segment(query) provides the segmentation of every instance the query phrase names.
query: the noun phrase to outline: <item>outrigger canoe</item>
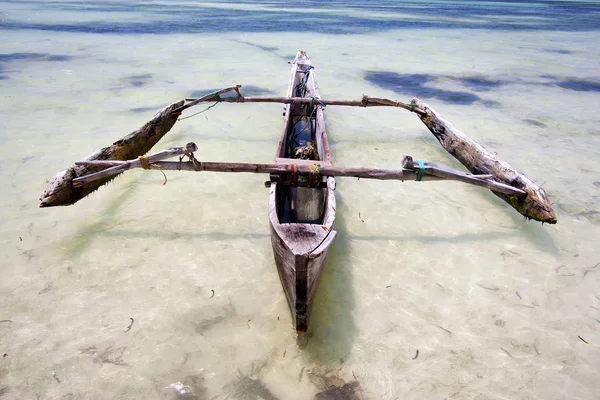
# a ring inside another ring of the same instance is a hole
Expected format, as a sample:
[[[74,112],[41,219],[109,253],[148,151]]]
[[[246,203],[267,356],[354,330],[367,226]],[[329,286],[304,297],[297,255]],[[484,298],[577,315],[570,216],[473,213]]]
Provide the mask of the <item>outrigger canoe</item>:
[[[292,173],[288,180],[274,179],[270,184],[269,207],[269,218],[272,244],[276,266],[291,312],[293,324],[298,334],[299,341],[303,340],[308,328],[313,303],[323,270],[328,251],[336,236],[336,232],[333,228],[336,214],[335,181],[333,177],[326,178],[319,175],[320,167],[331,166],[331,157],[317,82],[313,66],[305,51],[299,51],[292,65],[289,85],[287,93],[287,98],[311,98],[311,102],[297,102],[285,105],[285,116],[283,130],[274,159],[274,164],[287,164],[292,166]],[[300,174],[297,165],[308,165],[312,166],[310,174]]]
[[[270,232],[275,261],[300,345],[306,342],[312,306],[323,270],[328,251],[336,236],[334,225],[336,213],[335,176],[350,176],[359,178],[404,181],[422,181],[453,180],[487,188],[527,218],[549,223],[556,223],[556,216],[543,188],[454,127],[423,101],[413,98],[410,104],[388,99],[365,96],[360,100],[325,100],[320,97],[314,69],[306,52],[300,50],[292,64],[287,97],[244,97],[240,92],[241,85],[219,90],[201,98],[180,100],[164,108],[139,129],[56,174],[41,195],[41,208],[74,204],[128,169],[137,168],[179,171],[196,171],[268,173]],[[338,106],[403,108],[415,113],[445,149],[469,170],[469,174],[443,166],[405,156],[400,169],[388,170],[374,168],[333,166],[323,116],[324,105]],[[145,155],[174,125],[184,110],[200,103],[213,102],[246,103],[254,102],[283,103],[285,108],[284,126],[272,164],[198,161],[194,155],[199,146],[192,142],[180,147],[174,147],[149,155]],[[220,97],[228,92],[236,92],[236,97]],[[178,156],[180,161],[163,161]]]

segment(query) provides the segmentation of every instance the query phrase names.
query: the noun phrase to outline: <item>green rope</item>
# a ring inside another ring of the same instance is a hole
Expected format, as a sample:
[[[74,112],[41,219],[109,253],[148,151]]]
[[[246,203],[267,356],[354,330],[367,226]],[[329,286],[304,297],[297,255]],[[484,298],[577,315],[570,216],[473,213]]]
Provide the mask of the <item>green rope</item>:
[[[310,69],[311,70],[315,68],[311,65],[308,65],[304,71],[301,71],[305,73],[305,75],[303,81],[296,86],[296,97],[304,97],[305,93],[306,85],[308,81],[310,73]]]
[[[211,94],[216,97],[215,103],[209,106],[205,109],[195,113],[189,116],[183,117],[178,119],[178,121],[184,120],[195,116],[199,114],[207,111],[214,107],[219,103],[222,101],[220,96],[218,92],[216,91],[212,93]]]
[[[216,106],[221,101],[220,98],[215,102],[215,103],[209,106],[205,109],[188,116],[179,118],[178,121],[184,120],[190,118],[207,111]],[[217,96],[218,98],[218,95]]]
[[[410,106],[410,111],[413,112],[415,111],[415,106],[417,105],[413,102],[415,101],[411,101]]]
[[[418,166],[419,164],[419,169],[416,174],[416,181],[422,181],[422,179],[424,175],[425,167],[423,161],[419,160],[417,160]]]
[[[319,98],[314,96],[310,96],[310,98],[320,105],[323,109],[326,107],[326,104],[322,102],[323,101]]]

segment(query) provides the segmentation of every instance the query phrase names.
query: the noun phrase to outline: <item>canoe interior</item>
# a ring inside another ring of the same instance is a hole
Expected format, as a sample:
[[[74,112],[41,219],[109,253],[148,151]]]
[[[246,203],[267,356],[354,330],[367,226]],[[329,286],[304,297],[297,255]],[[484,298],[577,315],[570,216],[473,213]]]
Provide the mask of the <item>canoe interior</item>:
[[[290,104],[285,106],[285,118],[284,129],[275,156],[275,163],[299,164],[306,163],[310,164],[331,165],[329,147],[324,127],[323,110],[319,103],[319,91],[310,61],[302,51],[296,58],[292,68],[287,97],[313,98],[315,102]],[[302,223],[319,224],[323,223],[326,201],[326,188],[286,187],[281,185],[276,192],[277,215],[280,223]],[[307,176],[299,176],[299,180],[308,180]],[[316,149],[311,152],[306,150],[312,148]],[[299,155],[304,149],[304,155]],[[326,181],[321,177],[321,183]]]

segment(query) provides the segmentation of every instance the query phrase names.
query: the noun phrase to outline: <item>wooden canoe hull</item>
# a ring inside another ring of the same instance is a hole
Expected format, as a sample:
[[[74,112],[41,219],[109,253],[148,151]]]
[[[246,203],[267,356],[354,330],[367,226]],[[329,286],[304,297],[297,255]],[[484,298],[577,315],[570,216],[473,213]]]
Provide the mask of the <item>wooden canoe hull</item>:
[[[282,286],[284,290],[292,318],[293,325],[298,333],[307,332],[313,303],[325,264],[328,251],[336,236],[337,232],[332,229],[332,221],[325,221],[327,225],[315,224],[282,224],[270,217],[271,239],[275,261]],[[299,240],[312,242],[316,245],[312,250],[297,252],[289,245],[293,236]],[[272,183],[271,188],[270,216],[275,214],[275,200],[276,184]],[[334,188],[328,188],[328,202],[327,207],[334,211],[335,207]]]
[[[313,303],[324,267],[329,248],[337,235],[333,228],[336,213],[335,182],[334,177],[327,177],[325,187],[300,188],[274,182],[270,185],[269,206],[269,215],[272,245],[279,276],[291,311],[293,325],[298,333],[299,344],[305,343]],[[319,91],[312,64],[304,51],[300,51],[292,64],[287,97],[309,97],[315,102],[308,107],[297,104],[286,104],[283,132],[275,154],[274,163],[331,166],[331,157],[323,113],[323,106],[319,102]],[[298,135],[311,131],[311,140],[316,146],[318,157],[313,153],[314,158],[297,159],[291,143],[301,142]]]

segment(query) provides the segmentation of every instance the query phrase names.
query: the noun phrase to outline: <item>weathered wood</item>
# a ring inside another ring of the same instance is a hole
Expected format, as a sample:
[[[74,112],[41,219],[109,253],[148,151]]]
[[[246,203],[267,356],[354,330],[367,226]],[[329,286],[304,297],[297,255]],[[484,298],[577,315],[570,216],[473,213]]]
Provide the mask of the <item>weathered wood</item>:
[[[229,92],[235,91],[240,98],[241,96],[239,90],[241,87],[241,85],[237,85],[235,86],[222,89],[206,95],[200,98],[194,99],[185,99],[185,103],[174,109],[174,112],[181,112],[186,109],[198,104],[205,102],[220,101],[224,101],[220,97],[220,95]]]
[[[145,168],[149,169],[149,165],[176,156],[191,154],[198,149],[196,144],[191,142],[184,147],[173,147],[153,154],[147,157],[143,158],[146,165],[142,165],[142,161],[140,158],[136,159],[123,161],[112,160],[102,161],[96,160],[84,161],[86,160],[74,162],[76,166],[85,165],[89,166],[110,167],[96,173],[73,179],[74,186],[77,187],[84,183],[117,175],[127,170],[134,168]]]
[[[174,125],[180,113],[173,111],[184,104],[183,99],[164,108],[151,120],[137,130],[117,141],[112,145],[104,148],[88,156],[85,160],[128,160],[142,155],[149,151]],[[40,207],[47,207],[73,204],[91,193],[114,178],[113,176],[86,183],[76,188],[71,184],[75,178],[99,171],[98,167],[86,165],[80,165],[68,168],[56,174],[48,184],[40,198]]]
[[[421,120],[438,140],[443,147],[474,174],[492,174],[497,180],[510,186],[518,188],[526,192],[526,196],[521,196],[506,194],[499,190],[493,189],[494,194],[503,199],[524,216],[531,219],[552,224],[558,221],[543,188],[524,174],[516,170],[467,136],[441,117],[438,113],[421,100],[414,98],[413,102],[419,108],[425,111],[425,115],[420,116]]]
[[[468,174],[443,166],[428,162],[423,162],[424,166],[424,172],[440,178],[458,181],[478,186],[485,187],[491,190],[500,191],[503,193],[519,196],[525,195],[524,191],[494,180],[488,180],[494,176],[490,174],[486,175],[474,175]],[[413,161],[412,156],[405,156],[402,164],[404,168],[417,172],[420,168],[417,161]]]
[[[333,229],[336,214],[335,181],[333,177],[328,177],[326,188],[313,189],[303,188],[292,189],[276,183],[271,183],[269,198],[269,218],[273,250],[279,276],[286,295],[299,345],[306,344],[308,329],[313,301],[329,248],[337,234]],[[318,162],[331,167],[331,159],[327,135],[325,129],[322,106],[318,106],[320,97],[316,79],[312,70],[311,61],[302,49],[297,55],[291,69],[287,97],[292,97],[300,82],[305,89],[300,95],[305,97],[301,100],[295,99],[285,104],[285,122],[276,153],[273,166],[291,171],[292,165],[284,163],[291,155],[286,153],[285,145],[289,132],[293,127],[293,118],[303,111],[299,104],[310,98],[316,106],[315,120],[313,125],[319,157]],[[299,211],[308,204],[303,204],[301,197],[311,198],[309,205],[317,204],[323,208],[320,224],[306,223],[289,223],[280,220],[278,213],[278,199],[296,190],[297,196],[293,207]],[[298,163],[298,169],[310,171],[310,164]]]
[[[232,97],[226,97],[220,98],[220,102],[233,103],[271,103],[292,104],[297,103],[308,104],[312,103],[324,106],[340,106],[363,107],[393,107],[402,108],[416,113],[420,115],[426,112],[415,106],[394,100],[382,98],[376,98],[364,95],[361,100],[335,100],[307,97],[300,98],[298,97],[284,97],[276,96],[246,97],[242,96]],[[215,101],[218,97],[209,95],[199,99],[187,99],[194,102],[189,106],[205,102]]]
[[[182,162],[164,161],[149,164],[147,169],[160,170],[175,170],[221,172],[291,174],[293,164],[299,174],[310,174],[312,165],[319,164],[319,161],[286,164],[280,163],[269,164],[249,163],[214,162]],[[496,192],[504,193],[516,196],[523,196],[527,194],[522,190],[503,183],[488,179],[491,175],[470,175],[447,167],[443,167],[429,162],[424,162],[425,167],[422,181],[452,180],[487,188]],[[393,170],[358,167],[340,167],[328,165],[321,165],[320,170],[320,176],[335,176],[354,177],[368,179],[409,181],[416,180],[419,167],[407,163],[408,169]],[[112,166],[111,170],[120,173],[127,169],[142,168],[138,159],[126,161],[80,161],[75,164],[103,167]],[[107,169],[99,172],[73,179],[76,184],[89,182],[105,178]],[[150,155],[148,159],[154,159],[154,155]],[[410,156],[406,156],[411,160]]]
[[[286,119],[286,128],[289,123],[290,104],[310,104],[368,107],[381,106],[399,107],[415,112],[420,115],[425,112],[415,106],[392,100],[364,96],[361,101],[338,100],[323,100],[319,98],[317,82],[310,78],[314,83],[314,88],[309,88],[314,92],[308,92],[306,97],[292,97],[292,85],[287,97],[243,97],[240,92],[241,85],[222,89],[197,99],[185,99],[164,108],[161,112],[145,125],[112,145],[90,155],[85,160],[126,160],[143,155],[170,130],[183,110],[198,104],[211,101],[238,103],[252,102],[285,103]],[[47,207],[73,204],[91,193],[114,178],[109,176],[103,181],[98,180],[88,185],[72,185],[74,179],[98,171],[97,166],[80,164],[66,169],[56,174],[48,184],[40,198],[40,207]],[[317,115],[317,124],[321,134],[317,143],[319,152],[322,153],[322,160],[330,161],[330,152],[322,116],[322,108],[318,106]],[[221,98],[221,94],[236,91],[237,96]]]
[[[298,344],[303,345],[306,338],[301,333],[307,330],[313,302],[324,266],[328,251],[336,236],[336,232],[332,229],[335,218],[335,210],[336,206],[334,192],[335,185],[333,178],[329,178],[329,195],[326,206],[325,217],[322,224],[281,224],[278,220],[275,201],[269,203],[269,214],[272,246],[279,277],[291,312],[293,324],[298,333]],[[274,198],[277,184],[271,184],[271,194]]]

